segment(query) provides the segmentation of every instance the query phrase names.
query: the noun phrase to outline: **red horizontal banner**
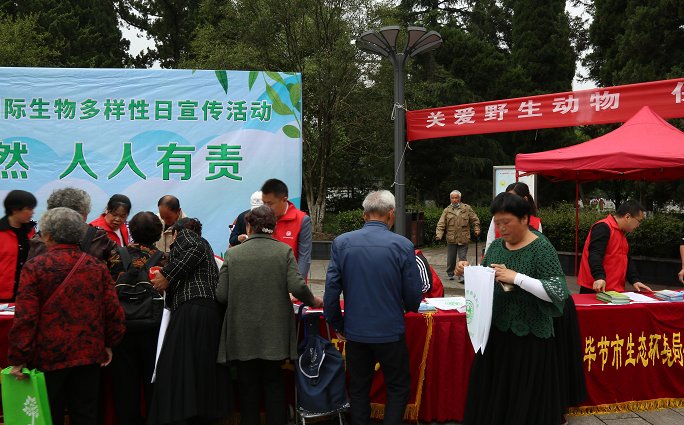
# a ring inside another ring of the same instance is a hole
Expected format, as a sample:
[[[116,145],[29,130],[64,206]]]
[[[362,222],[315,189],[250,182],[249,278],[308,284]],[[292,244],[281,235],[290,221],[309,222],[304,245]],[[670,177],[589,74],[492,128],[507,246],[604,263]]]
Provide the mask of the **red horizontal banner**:
[[[684,117],[684,78],[676,79],[543,95],[410,111],[406,113],[407,138],[409,142],[424,139],[537,129],[624,122],[644,106],[649,106],[663,119]]]

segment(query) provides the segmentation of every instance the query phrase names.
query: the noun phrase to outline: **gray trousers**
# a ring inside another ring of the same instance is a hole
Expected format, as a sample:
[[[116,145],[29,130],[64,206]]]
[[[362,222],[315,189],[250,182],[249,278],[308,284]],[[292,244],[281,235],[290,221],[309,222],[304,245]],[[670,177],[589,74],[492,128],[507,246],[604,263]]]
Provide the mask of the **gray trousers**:
[[[449,277],[454,276],[454,271],[456,266],[457,258],[458,256],[458,261],[466,261],[467,259],[468,244],[447,244],[447,265],[446,272]]]

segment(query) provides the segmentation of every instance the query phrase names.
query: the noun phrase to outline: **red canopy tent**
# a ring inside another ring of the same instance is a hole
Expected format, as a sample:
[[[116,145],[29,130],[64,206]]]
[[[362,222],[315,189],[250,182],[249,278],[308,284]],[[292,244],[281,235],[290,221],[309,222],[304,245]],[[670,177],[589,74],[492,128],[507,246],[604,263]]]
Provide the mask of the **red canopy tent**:
[[[577,201],[580,182],[610,179],[657,181],[678,179],[684,177],[684,133],[671,125],[645,106],[619,128],[605,135],[577,145],[538,153],[516,155],[516,171],[518,175],[539,174],[556,181],[569,180],[576,180],[576,259],[578,244],[578,212]],[[574,266],[577,274],[577,259]]]

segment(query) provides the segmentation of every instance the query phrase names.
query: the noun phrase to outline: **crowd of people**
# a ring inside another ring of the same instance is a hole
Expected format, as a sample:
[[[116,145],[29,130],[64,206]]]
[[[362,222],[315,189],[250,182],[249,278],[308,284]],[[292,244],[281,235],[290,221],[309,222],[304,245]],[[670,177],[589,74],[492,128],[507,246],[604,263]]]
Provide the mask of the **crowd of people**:
[[[45,375],[53,423],[62,424],[66,407],[74,425],[100,423],[102,387],[110,385],[117,424],[203,424],[230,417],[238,400],[241,424],[258,425],[263,404],[268,425],[284,425],[287,421],[285,381],[281,370],[284,361],[297,358],[297,328],[292,301],[323,309],[326,320],[345,344],[352,424],[370,424],[370,391],[375,364],[380,362],[386,385],[385,424],[402,424],[411,386],[404,322],[405,311],[417,311],[423,297],[440,297],[445,292],[437,274],[408,239],[393,233],[395,197],[385,189],[369,193],[363,201],[364,227],[337,237],[332,244],[323,298],[315,296],[307,285],[312,246],[311,219],[289,200],[286,183],[270,178],[250,198],[249,207],[233,221],[226,257],[218,260],[202,232],[202,222],[186,216],[174,195],[160,197],[157,212],[139,211],[128,220],[133,205],[125,194],[113,195],[98,218],[86,224],[91,208],[90,196],[81,189],[69,187],[52,191],[38,227],[32,219],[38,200],[29,192],[14,189],[4,198],[5,215],[0,221],[0,301],[16,302],[16,314],[9,338],[8,358],[15,378],[24,379],[23,367],[39,368]],[[486,353],[478,352],[472,365],[465,416],[465,424],[563,424],[565,411],[586,397],[575,309],[555,249],[543,234],[534,199],[525,183],[514,183],[494,199],[486,249],[481,264],[494,269],[496,281],[490,334]],[[625,233],[635,230],[644,218],[644,209],[638,202],[628,201],[593,226],[586,241],[578,280],[583,292],[623,290],[627,278],[636,290],[649,289],[639,278],[631,259]],[[471,207],[461,201],[461,192],[453,191],[436,228],[436,238],[447,241],[447,277],[463,277],[471,233],[478,237],[481,223]],[[133,324],[117,290],[140,274],[171,316],[163,328],[161,318],[141,327]],[[236,388],[231,379],[230,366],[235,368]]]

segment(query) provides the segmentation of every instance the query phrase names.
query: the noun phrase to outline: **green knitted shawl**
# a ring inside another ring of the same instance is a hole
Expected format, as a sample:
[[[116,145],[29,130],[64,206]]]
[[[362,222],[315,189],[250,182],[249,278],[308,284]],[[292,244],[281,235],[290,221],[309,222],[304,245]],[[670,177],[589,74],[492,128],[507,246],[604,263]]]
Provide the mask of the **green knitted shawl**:
[[[510,330],[518,336],[523,336],[529,333],[541,338],[548,338],[554,336],[552,317],[561,316],[565,300],[569,295],[564,275],[556,251],[547,238],[538,232],[533,232],[539,237],[528,245],[516,250],[510,250],[505,247],[505,243],[502,238],[497,239],[492,243],[483,260],[483,265],[488,266],[492,264],[503,264],[508,268],[541,281],[552,302],[543,301],[530,293],[516,286],[510,291],[504,292],[500,284],[495,283],[494,294],[492,324],[504,332]]]

